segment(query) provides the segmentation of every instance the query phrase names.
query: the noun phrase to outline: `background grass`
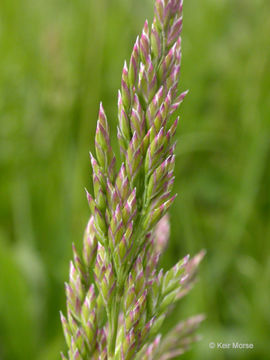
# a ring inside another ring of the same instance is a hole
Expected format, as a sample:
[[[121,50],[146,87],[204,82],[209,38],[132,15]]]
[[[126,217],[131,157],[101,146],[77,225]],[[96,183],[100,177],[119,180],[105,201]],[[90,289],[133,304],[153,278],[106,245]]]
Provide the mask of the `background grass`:
[[[129,54],[136,36],[142,27],[145,17],[152,18],[152,0],[146,0],[23,0],[1,0],[0,5],[0,185],[1,191],[0,216],[0,360],[56,360],[64,346],[58,311],[65,308],[64,282],[68,277],[68,264],[71,257],[71,243],[80,244],[89,213],[83,187],[91,187],[88,151],[92,150],[99,100],[102,99],[110,120],[113,138],[116,146],[115,126],[117,121],[116,101],[123,61]],[[172,234],[170,244],[162,261],[164,267],[169,267],[187,252],[193,254],[203,248],[208,251],[200,270],[200,279],[192,293],[178,305],[174,319],[201,312],[208,316],[200,331],[204,338],[183,359],[209,360],[236,359],[269,359],[270,209],[269,185],[270,181],[269,155],[270,137],[270,48],[269,44],[270,24],[270,3],[266,0],[186,0],[184,9],[183,54],[181,90],[191,89],[180,111],[182,118],[178,131],[176,179],[175,191],[180,194],[171,212]],[[208,350],[209,341],[254,343],[254,350]]]

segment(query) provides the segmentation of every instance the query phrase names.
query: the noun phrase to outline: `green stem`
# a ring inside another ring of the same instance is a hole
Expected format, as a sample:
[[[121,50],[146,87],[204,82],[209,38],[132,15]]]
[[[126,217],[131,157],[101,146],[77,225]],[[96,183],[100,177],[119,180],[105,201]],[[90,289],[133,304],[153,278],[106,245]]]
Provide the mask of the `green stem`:
[[[109,324],[108,345],[108,360],[114,360],[115,354],[115,349],[117,336],[118,328],[118,322],[120,310],[121,300],[122,286],[118,285],[115,296],[114,297],[112,301],[111,309],[109,311],[108,318]]]

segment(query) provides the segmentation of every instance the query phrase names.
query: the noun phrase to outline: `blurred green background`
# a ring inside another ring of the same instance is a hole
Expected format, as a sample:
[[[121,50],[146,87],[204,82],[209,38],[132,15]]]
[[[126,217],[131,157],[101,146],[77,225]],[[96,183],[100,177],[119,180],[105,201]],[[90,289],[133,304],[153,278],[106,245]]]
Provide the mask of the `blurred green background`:
[[[54,360],[60,358],[59,351],[65,348],[59,318],[59,310],[65,308],[64,282],[68,277],[68,269],[72,243],[80,244],[89,213],[83,186],[91,187],[88,151],[92,150],[99,102],[101,98],[110,120],[114,142],[116,146],[117,94],[124,59],[128,57],[137,34],[141,29],[145,18],[152,19],[153,1],[149,0],[0,0],[0,186],[1,190],[0,215],[0,360]],[[269,351],[270,309],[269,305],[270,271],[270,169],[269,165],[270,149],[270,2],[266,0],[185,0],[184,9],[183,54],[181,90],[191,89],[180,111],[182,118],[178,131],[176,180],[175,191],[180,194],[171,212],[172,234],[170,244],[161,263],[167,268],[187,253],[193,254],[203,248],[207,249],[207,255],[200,269],[199,281],[191,293],[178,306],[174,320],[204,311],[208,318],[198,332],[204,337],[183,359],[207,360],[238,359],[270,359]],[[212,341],[254,343],[254,350],[209,350],[208,344]]]

